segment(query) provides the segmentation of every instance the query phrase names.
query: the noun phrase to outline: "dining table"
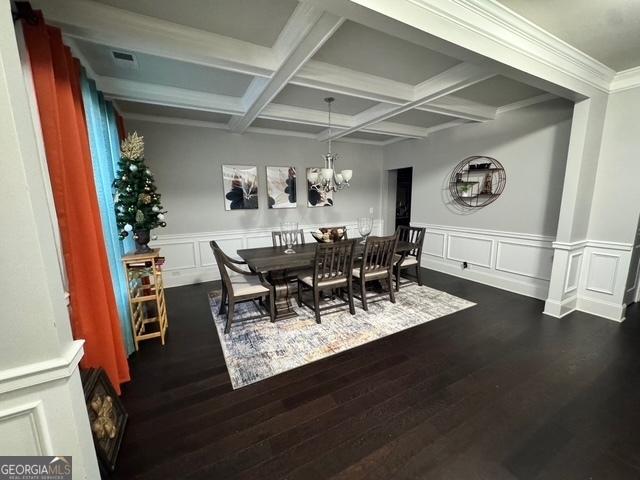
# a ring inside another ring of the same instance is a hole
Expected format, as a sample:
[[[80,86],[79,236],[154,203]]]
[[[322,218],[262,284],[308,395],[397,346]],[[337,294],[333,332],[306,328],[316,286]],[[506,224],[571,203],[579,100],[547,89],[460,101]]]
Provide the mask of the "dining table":
[[[297,316],[292,303],[292,298],[296,292],[288,278],[313,267],[317,243],[307,243],[292,246],[295,253],[283,253],[287,246],[262,247],[237,250],[237,255],[241,257],[252,271],[259,272],[267,275],[270,283],[275,287],[275,299],[276,319],[290,318]],[[396,253],[401,256],[400,262],[415,246],[412,242],[398,241],[396,248]],[[363,256],[365,244],[362,238],[356,238],[354,253],[356,259]]]

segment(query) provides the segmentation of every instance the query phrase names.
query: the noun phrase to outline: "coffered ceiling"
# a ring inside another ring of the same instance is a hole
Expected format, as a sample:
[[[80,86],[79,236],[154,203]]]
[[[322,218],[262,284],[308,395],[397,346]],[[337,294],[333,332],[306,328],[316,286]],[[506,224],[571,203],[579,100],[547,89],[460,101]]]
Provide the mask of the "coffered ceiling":
[[[433,42],[427,33],[378,17],[368,26],[347,15],[324,10],[325,3],[288,0],[192,0],[181,2],[166,0],[58,0],[54,2],[35,0],[31,4],[43,10],[46,20],[61,27],[66,41],[105,95],[114,101],[125,117],[202,126],[242,133],[247,131],[376,144],[381,145],[409,138],[425,138],[432,132],[466,123],[491,121],[502,112],[553,98],[551,94],[522,82],[528,77],[507,78],[495,63],[448,45],[429,48]],[[334,96],[331,132],[326,128],[327,114],[324,97]],[[530,83],[540,86],[532,76]]]

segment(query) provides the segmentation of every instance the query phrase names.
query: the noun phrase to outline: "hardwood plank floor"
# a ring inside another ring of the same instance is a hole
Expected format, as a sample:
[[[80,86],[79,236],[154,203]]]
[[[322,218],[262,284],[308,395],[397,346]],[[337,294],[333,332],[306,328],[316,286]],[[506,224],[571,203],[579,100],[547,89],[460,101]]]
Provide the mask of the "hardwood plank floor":
[[[124,386],[122,398],[130,416],[114,479],[256,479],[490,479],[640,479],[640,308],[632,305],[623,324],[577,312],[559,320],[542,314],[543,302],[425,269],[423,277],[428,285],[475,302],[479,305],[235,391],[231,388],[221,348],[208,306],[207,293],[216,287],[214,282],[166,290],[170,327],[166,346],[147,341],[131,359],[132,382]]]

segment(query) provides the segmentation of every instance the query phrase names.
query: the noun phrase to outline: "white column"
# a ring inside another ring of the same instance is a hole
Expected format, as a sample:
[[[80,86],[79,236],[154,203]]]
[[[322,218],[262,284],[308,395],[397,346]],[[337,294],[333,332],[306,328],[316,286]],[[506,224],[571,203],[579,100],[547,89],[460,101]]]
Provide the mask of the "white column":
[[[584,250],[587,245],[587,235],[589,224],[589,218],[600,151],[607,99],[604,94],[575,103],[570,139],[556,240],[554,244],[554,256],[548,296],[544,312],[553,316],[560,317],[576,309],[583,264]]]
[[[3,230],[0,239],[0,376],[0,453],[10,455],[73,455],[74,478],[98,479],[99,475],[78,370],[78,363],[83,354],[81,342],[72,339],[60,269],[58,264],[46,197],[45,180],[39,160],[36,139],[27,98],[10,10],[10,1],[0,4],[0,144],[2,148],[0,159],[0,222]]]

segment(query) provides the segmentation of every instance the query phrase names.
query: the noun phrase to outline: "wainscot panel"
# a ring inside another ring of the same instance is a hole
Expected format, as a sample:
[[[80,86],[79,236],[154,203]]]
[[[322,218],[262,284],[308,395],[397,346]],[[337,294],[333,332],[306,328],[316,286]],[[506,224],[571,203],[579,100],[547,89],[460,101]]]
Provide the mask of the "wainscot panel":
[[[422,266],[525,295],[543,299],[547,296],[553,255],[552,238],[544,236],[521,233],[414,223],[412,225],[426,228]],[[467,268],[463,267],[463,262],[467,262]]]
[[[169,235],[159,235],[157,239],[149,244],[154,248],[161,248],[161,254],[166,258],[164,280],[166,288],[210,281],[219,279],[219,272],[209,245],[209,240],[216,240],[222,249],[230,256],[237,258],[237,250],[247,248],[254,248],[272,245],[271,234],[272,228],[262,228],[258,229],[236,230]],[[305,234],[305,241],[309,243],[316,243],[310,232],[324,225],[300,225]],[[359,237],[357,221],[346,223],[349,238]],[[372,235],[381,235],[384,230],[382,219],[376,219],[373,223]]]

